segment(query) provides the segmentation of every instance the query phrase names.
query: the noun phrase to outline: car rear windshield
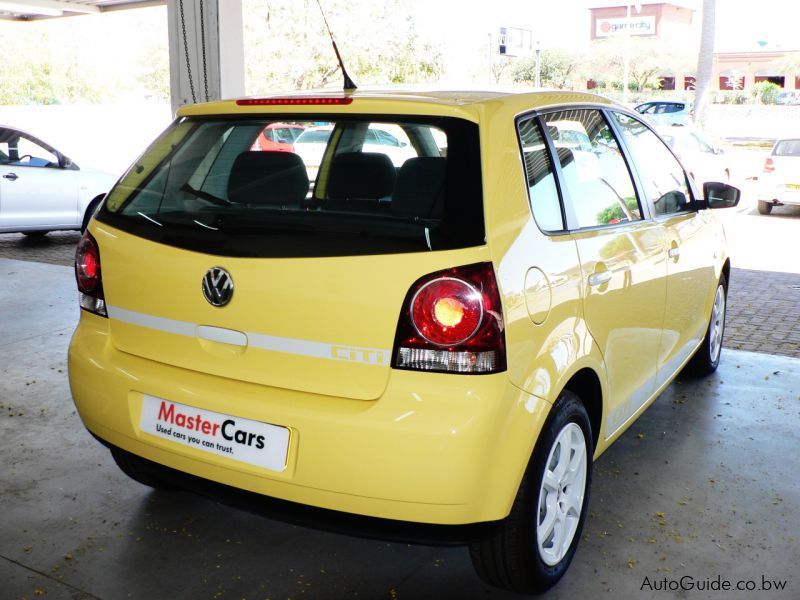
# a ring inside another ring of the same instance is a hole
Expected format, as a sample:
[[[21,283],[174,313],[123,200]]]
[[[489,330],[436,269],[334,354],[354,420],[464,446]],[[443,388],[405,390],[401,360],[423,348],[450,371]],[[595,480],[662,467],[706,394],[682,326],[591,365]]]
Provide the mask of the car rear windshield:
[[[800,140],[784,140],[777,143],[773,152],[774,155],[779,156],[800,156]]]
[[[269,257],[333,256],[451,250],[485,243],[478,125],[456,118],[360,116],[313,118],[284,115],[279,118],[188,118],[177,121],[136,162],[109,195],[97,219],[138,236],[172,246],[224,256]],[[271,144],[274,137],[262,133],[291,128],[296,135]]]

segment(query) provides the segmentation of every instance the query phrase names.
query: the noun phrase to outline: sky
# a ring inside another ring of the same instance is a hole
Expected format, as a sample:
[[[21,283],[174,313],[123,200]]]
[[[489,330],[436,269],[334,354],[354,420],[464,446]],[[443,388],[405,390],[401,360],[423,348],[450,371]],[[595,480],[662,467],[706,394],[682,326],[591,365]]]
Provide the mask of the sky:
[[[715,43],[717,51],[748,50],[759,47],[758,41],[766,41],[770,47],[791,50],[800,50],[800,36],[797,31],[800,24],[800,0],[716,0],[716,38]]]

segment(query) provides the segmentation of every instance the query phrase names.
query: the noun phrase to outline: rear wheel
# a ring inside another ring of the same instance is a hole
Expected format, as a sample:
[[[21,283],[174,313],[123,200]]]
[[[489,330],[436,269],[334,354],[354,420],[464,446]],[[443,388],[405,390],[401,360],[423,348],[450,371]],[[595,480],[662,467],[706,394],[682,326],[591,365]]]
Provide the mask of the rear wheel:
[[[759,200],[758,203],[758,212],[763,215],[768,215],[772,212],[773,204],[767,201]]]
[[[726,309],[727,287],[727,282],[723,273],[719,281],[715,295],[710,319],[704,340],[685,368],[688,373],[700,376],[711,374],[716,370],[720,362],[724,330]]]
[[[137,482],[155,489],[161,490],[172,491],[178,488],[158,476],[147,469],[143,461],[131,454],[122,450],[114,448],[111,451],[112,456],[118,467],[129,477]]]
[[[566,571],[574,555],[586,517],[591,479],[592,456],[591,429],[587,413],[580,399],[574,394],[565,390],[560,396],[547,423],[542,431],[509,515],[492,537],[470,545],[470,555],[478,575],[489,584],[522,593],[541,593],[556,584]]]

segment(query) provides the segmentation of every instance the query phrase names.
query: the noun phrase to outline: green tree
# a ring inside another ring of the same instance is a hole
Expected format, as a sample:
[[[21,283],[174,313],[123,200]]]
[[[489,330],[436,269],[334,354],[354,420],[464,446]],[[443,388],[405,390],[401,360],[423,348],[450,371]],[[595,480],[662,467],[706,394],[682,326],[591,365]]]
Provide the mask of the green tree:
[[[762,104],[775,104],[778,93],[783,89],[776,84],[768,81],[763,81],[754,85],[751,91],[751,95]]]
[[[555,87],[561,89],[573,86],[581,58],[576,54],[556,49],[546,49],[541,52],[540,61],[540,72],[542,85],[546,87]],[[520,60],[513,66],[511,75],[514,81],[534,84],[536,80],[536,59],[535,55]]]
[[[661,40],[632,36],[630,40],[629,79],[629,89],[642,90],[652,87],[657,87],[659,82],[658,74],[668,71],[676,73],[688,70],[691,65],[690,54],[687,50]],[[620,37],[594,41],[585,59],[584,73],[586,77],[599,81],[623,81],[624,41]]]
[[[341,81],[341,75],[317,2],[306,0],[244,0],[243,10],[247,17],[244,31],[247,93],[256,94],[279,90],[306,89],[335,85]],[[348,71],[358,85],[397,83],[419,83],[436,80],[443,71],[441,49],[431,40],[425,39],[418,31],[405,3],[400,0],[327,0],[324,4],[327,17]]]
[[[160,101],[169,102],[171,92],[170,87],[169,56],[166,44],[148,46],[141,55],[138,62],[139,71],[136,78],[139,85],[145,93]]]

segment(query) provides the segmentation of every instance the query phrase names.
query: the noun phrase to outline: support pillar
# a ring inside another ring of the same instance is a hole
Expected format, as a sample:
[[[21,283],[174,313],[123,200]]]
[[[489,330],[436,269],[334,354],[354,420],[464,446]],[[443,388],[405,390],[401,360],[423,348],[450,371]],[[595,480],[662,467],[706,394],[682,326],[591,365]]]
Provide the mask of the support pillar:
[[[244,96],[244,62],[242,9],[241,0],[171,0],[167,0],[168,16],[171,102],[173,113],[182,105]]]

